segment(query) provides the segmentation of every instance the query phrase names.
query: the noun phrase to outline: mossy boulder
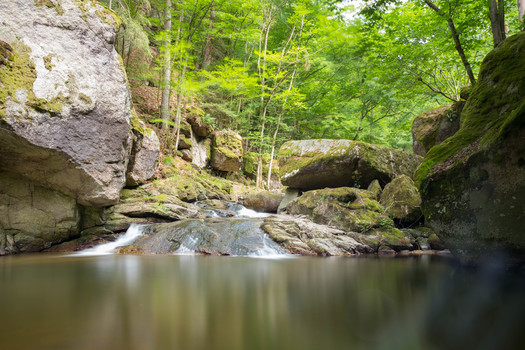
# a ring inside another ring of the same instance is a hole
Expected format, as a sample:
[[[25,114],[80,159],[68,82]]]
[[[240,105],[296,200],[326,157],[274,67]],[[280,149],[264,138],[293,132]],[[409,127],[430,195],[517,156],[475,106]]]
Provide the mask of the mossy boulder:
[[[479,77],[462,112],[461,128],[455,135],[429,151],[415,174],[422,197],[422,209],[426,220],[446,246],[465,261],[475,263],[491,256],[497,256],[512,265],[523,263],[525,255],[525,143],[525,70],[522,65],[525,60],[525,32],[510,37],[486,56],[481,67]]]
[[[393,227],[395,223],[384,212],[383,208],[377,201],[373,199],[373,194],[366,190],[361,190],[354,188],[342,187],[340,188],[330,188],[308,191],[288,204],[285,210],[292,215],[306,215],[314,222],[320,224],[329,225],[345,231],[362,232],[382,227]]]
[[[421,198],[418,189],[412,179],[405,175],[401,175],[385,186],[385,187],[380,196],[380,203],[385,209],[385,213],[403,226],[408,226],[413,225],[422,220],[423,218],[421,210]]]
[[[242,139],[240,135],[232,131],[226,130],[221,131],[215,131],[212,136],[211,155],[211,167],[217,170],[227,172],[239,172],[241,168],[243,151],[242,143]]]
[[[246,208],[252,209],[256,211],[272,213],[276,213],[281,202],[284,196],[283,193],[267,191],[262,191],[246,195],[242,198],[241,202]]]
[[[429,149],[455,134],[459,130],[460,124],[460,116],[465,103],[464,100],[453,104],[433,109],[423,113],[414,119],[412,126],[413,148],[415,154],[425,156]]]
[[[375,178],[384,186],[397,176],[404,175],[412,176],[422,158],[419,156],[381,146],[366,143],[347,140],[332,140],[320,139],[317,140],[288,141],[281,146],[278,157],[282,184],[289,187],[307,190],[329,187],[342,187],[346,186],[362,188],[367,188]]]

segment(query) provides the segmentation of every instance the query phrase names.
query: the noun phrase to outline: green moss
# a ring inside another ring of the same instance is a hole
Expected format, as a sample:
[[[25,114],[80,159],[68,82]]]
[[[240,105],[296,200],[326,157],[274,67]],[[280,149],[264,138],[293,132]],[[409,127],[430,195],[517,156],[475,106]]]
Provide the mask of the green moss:
[[[93,103],[92,99],[88,96],[82,93],[79,93],[79,99],[86,104],[91,104]]]
[[[45,6],[49,8],[54,8],[57,13],[57,14],[62,15],[64,14],[64,11],[61,5],[61,1],[59,0],[55,0],[54,2],[51,0],[34,0],[34,4],[39,7]]]
[[[43,58],[44,60],[44,62],[45,68],[51,71],[55,66],[56,65],[52,64],[52,58],[56,56],[53,54],[49,54]]]
[[[469,98],[462,112],[461,128],[455,135],[429,150],[421,166],[417,169],[415,179],[420,187],[424,187],[426,182],[435,175],[454,167],[493,142],[512,131],[515,127],[524,124],[525,106],[525,99],[523,95],[525,88],[525,71],[520,60],[516,59],[516,54],[525,51],[525,33],[520,33],[506,39],[504,43],[487,55],[482,64],[477,84],[473,87]]]

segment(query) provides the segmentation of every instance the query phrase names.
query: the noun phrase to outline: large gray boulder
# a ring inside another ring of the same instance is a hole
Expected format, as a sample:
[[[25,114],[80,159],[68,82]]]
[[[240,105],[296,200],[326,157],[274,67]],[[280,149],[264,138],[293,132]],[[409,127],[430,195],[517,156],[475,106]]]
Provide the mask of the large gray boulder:
[[[468,263],[478,263],[489,257],[498,257],[498,261],[512,265],[525,263],[525,71],[522,66],[525,59],[525,32],[508,38],[484,58],[477,83],[473,88],[462,114],[462,124],[460,130],[452,137],[430,150],[416,173],[416,179],[419,184],[422,197],[422,208],[426,222],[452,252]]]
[[[422,158],[419,156],[381,146],[366,143],[347,140],[335,140],[320,139],[314,140],[288,141],[281,146],[278,157],[282,184],[289,187],[307,190],[329,187],[352,187],[367,188],[372,181],[377,178],[383,187],[398,175],[405,175],[412,176]]]
[[[113,12],[95,2],[81,2],[72,0],[22,1],[0,1],[0,39],[4,51],[9,51],[8,60],[0,60],[0,171],[8,171],[50,189],[56,190],[73,198],[82,205],[95,206],[106,206],[117,202],[120,192],[126,181],[126,171],[131,144],[130,119],[130,95],[124,70],[120,59],[113,46],[119,20]]]

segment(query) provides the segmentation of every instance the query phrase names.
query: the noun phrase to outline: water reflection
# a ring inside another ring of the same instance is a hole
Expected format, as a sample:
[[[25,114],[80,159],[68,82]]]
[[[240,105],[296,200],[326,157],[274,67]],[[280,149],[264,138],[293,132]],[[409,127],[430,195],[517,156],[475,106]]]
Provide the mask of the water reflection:
[[[415,259],[395,259],[303,258],[279,260],[192,256],[111,256],[72,258],[41,256],[7,257],[0,259],[0,349],[229,349],[518,349],[525,339],[521,329],[525,319],[524,283],[520,277],[500,274],[494,271],[463,270],[442,261]]]

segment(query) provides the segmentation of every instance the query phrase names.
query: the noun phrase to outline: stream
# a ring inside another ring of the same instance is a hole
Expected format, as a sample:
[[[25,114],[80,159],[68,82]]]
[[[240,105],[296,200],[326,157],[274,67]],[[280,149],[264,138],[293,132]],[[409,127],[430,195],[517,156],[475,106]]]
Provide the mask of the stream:
[[[147,226],[131,226],[127,233],[114,242],[75,254],[46,253],[31,255],[7,256],[0,258],[0,349],[13,350],[40,349],[77,350],[253,349],[521,349],[525,341],[523,326],[525,322],[525,280],[523,275],[504,273],[492,267],[473,269],[461,268],[449,260],[429,256],[386,258],[371,257],[331,258],[289,256],[272,245],[273,241],[257,232],[248,241],[239,241],[239,253],[228,256],[193,255],[196,246],[202,248],[201,236],[189,233],[200,230],[186,226],[182,229],[174,224],[165,224],[163,233],[182,238],[183,244],[172,246],[169,255],[116,255],[111,252],[118,247],[143,239],[148,235]],[[249,214],[244,218],[207,218],[221,227],[226,220],[247,220],[240,227],[252,231],[252,223],[260,219]],[[193,220],[190,226],[204,221]],[[265,260],[253,257],[273,257]]]

